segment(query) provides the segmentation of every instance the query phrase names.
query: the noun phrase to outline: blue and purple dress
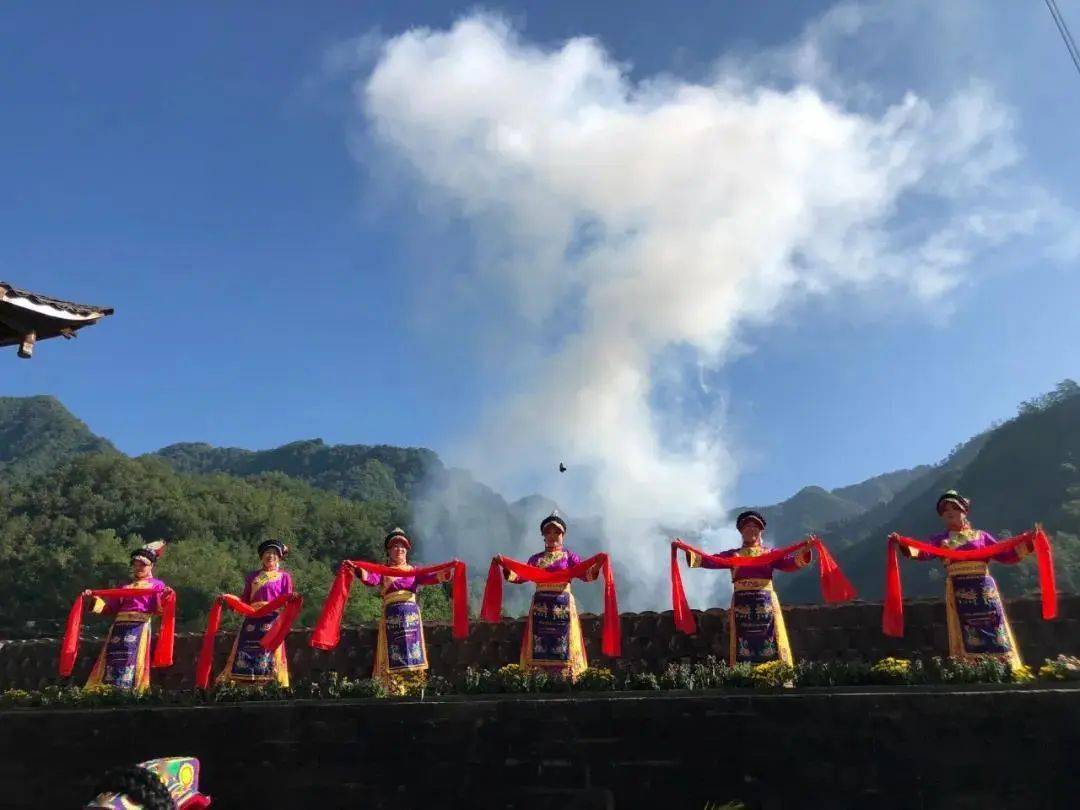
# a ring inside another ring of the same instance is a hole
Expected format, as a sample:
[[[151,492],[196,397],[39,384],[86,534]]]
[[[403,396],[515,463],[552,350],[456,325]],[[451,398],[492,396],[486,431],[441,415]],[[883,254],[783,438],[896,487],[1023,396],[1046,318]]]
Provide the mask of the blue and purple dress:
[[[402,693],[408,686],[425,683],[429,667],[421,613],[417,598],[418,587],[440,584],[449,581],[452,575],[449,570],[441,574],[409,575],[412,566],[403,566],[401,577],[389,577],[367,571],[359,564],[358,575],[365,585],[378,588],[382,598],[382,616],[379,623],[373,678],[380,681],[393,693]]]
[[[266,651],[259,644],[279,615],[278,611],[261,617],[245,618],[238,632],[226,664],[217,679],[218,683],[264,684],[275,682],[284,687],[290,686],[285,647],[284,642],[273,652]],[[284,594],[293,593],[293,582],[289,572],[279,569],[271,571],[260,569],[251,572],[246,576],[242,600],[253,607],[258,608]]]
[[[1023,664],[1003,604],[998,587],[985,561],[944,561],[946,580],[945,601],[950,657],[969,660],[991,658],[1005,662],[1016,668]],[[971,550],[984,548],[998,542],[989,532],[974,529],[937,533],[926,540],[927,544],[951,550]],[[1034,550],[1029,542],[994,556],[993,561],[1015,565]],[[923,561],[937,558],[917,550],[901,547],[906,555],[912,559]]]
[[[539,670],[571,680],[577,678],[588,666],[576,603],[569,584],[537,583],[526,622],[521,645],[520,664],[524,669]],[[527,562],[530,566],[552,571],[562,571],[582,563],[581,558],[572,551],[565,549],[553,552],[545,551],[532,555]],[[584,581],[594,581],[601,571],[598,566],[586,575]],[[511,572],[506,575],[507,582],[520,583],[521,579]]]
[[[738,662],[761,663],[778,660],[792,665],[793,659],[780,603],[773,584],[773,575],[775,571],[790,572],[804,567],[812,561],[813,551],[807,547],[799,551],[791,553],[772,563],[759,566],[754,565],[731,569],[733,585],[732,601],[728,614],[729,646],[728,663],[733,666]],[[760,545],[727,550],[715,555],[719,557],[747,556],[756,557],[772,550]],[[716,569],[721,567],[693,552],[687,552],[687,560],[690,567]]]
[[[151,618],[162,611],[161,591],[165,588],[165,583],[155,577],[133,581],[122,587],[148,590],[146,596],[115,598],[95,597],[91,612],[115,616],[107,638],[91,671],[86,687],[107,686],[142,693],[150,688],[150,673]]]

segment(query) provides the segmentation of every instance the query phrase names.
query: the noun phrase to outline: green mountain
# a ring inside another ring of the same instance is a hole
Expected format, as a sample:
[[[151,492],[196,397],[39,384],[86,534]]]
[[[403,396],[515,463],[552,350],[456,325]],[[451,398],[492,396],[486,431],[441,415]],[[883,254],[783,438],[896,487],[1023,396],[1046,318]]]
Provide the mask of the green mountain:
[[[811,532],[820,533],[824,527],[846,520],[863,513],[865,509],[858,503],[841,497],[818,486],[806,486],[789,499],[775,505],[752,507],[764,516],[768,525],[767,535],[773,545],[784,545],[799,539]],[[732,520],[743,508],[732,510],[731,516]]]
[[[264,536],[281,536],[295,548],[288,563],[309,599],[303,620],[311,621],[341,557],[381,557],[384,527],[400,522],[413,530],[417,561],[459,556],[473,563],[477,592],[492,549],[522,557],[539,547],[537,524],[556,504],[539,494],[510,503],[466,471],[449,468],[430,449],[381,446],[330,446],[319,440],[299,441],[265,452],[183,443],[137,459],[125,457],[49,397],[0,398],[0,623],[0,633],[26,633],[28,621],[58,624],[79,588],[119,581],[125,572],[128,551],[143,539],[172,539],[159,572],[180,590],[182,623],[199,628],[216,593],[237,589],[243,573],[255,566],[254,546]],[[773,543],[786,543],[814,530],[822,535],[864,598],[880,598],[884,567],[884,538],[890,530],[921,537],[938,529],[934,503],[940,491],[955,486],[973,499],[973,522],[1002,537],[1042,520],[1053,538],[1060,589],[1080,591],[1080,388],[1068,381],[1049,394],[1023,404],[1017,417],[959,445],[939,464],[894,472],[830,491],[811,485],[780,504],[764,507]],[[905,594],[939,596],[943,580],[939,564],[904,563]],[[572,546],[584,556],[602,548],[602,521],[570,517]],[[787,601],[820,601],[815,569],[777,579]],[[1033,562],[995,570],[1006,595],[1031,591],[1037,580]],[[374,616],[379,604],[364,588],[349,606],[352,620]],[[447,593],[438,589],[425,589],[425,608],[431,618],[447,615]],[[528,589],[508,589],[508,610],[523,606]],[[583,589],[582,607],[593,607],[594,590]]]
[[[946,460],[907,484],[889,501],[821,533],[863,599],[880,599],[883,592],[886,538],[890,531],[923,538],[942,529],[934,507],[941,491],[954,487],[972,499],[972,524],[1003,538],[1027,529],[1040,520],[1052,538],[1059,590],[1080,591],[1080,389],[1067,380],[1055,392],[1022,405],[1019,416],[957,447]],[[944,584],[940,563],[901,563],[905,596],[940,596]],[[994,573],[1006,597],[1032,592],[1037,588],[1037,574],[1033,559],[1016,566],[995,565]],[[779,587],[787,600],[812,602],[820,599],[815,572],[807,571],[788,577]]]
[[[0,478],[9,480],[26,478],[52,468],[62,461],[87,453],[112,453],[117,452],[110,442],[93,434],[85,424],[76,418],[53,396],[34,396],[30,397],[0,397]]]
[[[500,495],[478,481],[467,471],[446,467],[434,451],[423,448],[407,448],[379,445],[328,445],[320,439],[294,442],[271,450],[251,451],[234,448],[215,448],[205,444],[176,444],[154,453],[181,474],[221,473],[243,477],[279,473],[356,501],[394,504],[394,520],[419,535],[436,541],[441,554],[465,557],[482,541],[487,548],[514,548],[523,530],[522,518]]]
[[[436,549],[440,558],[458,557],[467,561],[473,569],[473,591],[481,592],[491,554],[495,551],[522,557],[540,548],[538,522],[555,508],[555,502],[536,494],[510,504],[491,488],[475,480],[471,472],[445,466],[436,453],[424,448],[404,448],[381,445],[328,445],[320,439],[294,442],[272,450],[254,451],[192,443],[169,445],[151,456],[166,461],[175,471],[185,474],[221,473],[245,478],[277,472],[356,501],[395,504],[394,519]],[[571,544],[584,555],[601,549],[601,528],[598,521],[573,521]],[[526,589],[507,590],[506,610],[509,615],[527,607]],[[583,609],[594,609],[592,596],[586,593],[579,601]]]
[[[293,442],[271,450],[253,451],[236,448],[218,448],[202,443],[185,443],[168,446],[154,454],[166,460],[178,473],[224,473],[241,476],[279,472],[309,483],[315,487],[360,500],[382,500],[403,503],[431,474],[443,471],[443,463],[433,451],[423,448],[406,448],[381,445],[328,445],[319,438]]]
[[[313,622],[340,558],[381,556],[383,535],[396,505],[345,499],[279,473],[243,478],[225,475],[182,475],[155,458],[130,459],[118,453],[81,455],[41,475],[8,485],[0,509],[0,592],[3,596],[2,630],[14,631],[30,620],[62,619],[75,594],[83,588],[122,581],[128,566],[128,553],[142,541],[163,538],[171,540],[156,571],[178,591],[181,623],[192,630],[202,626],[213,598],[222,591],[238,593],[245,573],[257,567],[256,545],[266,537],[281,537],[294,549],[286,562],[300,590],[308,595],[303,619]],[[377,616],[377,599],[366,589],[360,589],[348,608],[354,620]],[[436,588],[425,599],[434,616],[448,614],[445,594]]]
[[[784,545],[802,538],[811,533],[819,534],[839,524],[846,523],[876,508],[880,508],[891,502],[897,493],[916,484],[935,469],[927,464],[912,469],[890,472],[856,484],[828,491],[818,486],[807,486],[785,501],[774,505],[753,507],[764,515],[768,523],[768,534],[774,544]],[[741,507],[731,511],[732,518],[746,507]]]
[[[848,502],[856,504],[866,510],[891,501],[905,487],[932,471],[932,465],[921,465],[915,468],[896,471],[879,475],[857,484],[833,489],[831,494]]]

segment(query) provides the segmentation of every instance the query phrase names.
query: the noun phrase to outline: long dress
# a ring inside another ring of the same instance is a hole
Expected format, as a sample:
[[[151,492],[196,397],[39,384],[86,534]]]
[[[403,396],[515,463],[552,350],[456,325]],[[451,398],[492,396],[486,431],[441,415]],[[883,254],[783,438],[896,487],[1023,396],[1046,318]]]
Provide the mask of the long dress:
[[[996,581],[989,573],[987,561],[954,561],[944,560],[946,574],[945,601],[950,657],[964,660],[995,659],[1019,668],[1022,663],[1012,630],[1007,618]],[[970,550],[984,548],[998,541],[984,530],[968,529],[958,532],[950,531],[936,534],[925,540],[928,544],[951,550]],[[1017,564],[1034,549],[1029,542],[994,556],[994,561],[1009,564]],[[914,549],[902,547],[906,555],[913,559],[923,561],[937,558]]]
[[[588,665],[576,603],[569,584],[552,584],[538,583],[532,600],[521,643],[520,664],[524,669],[544,671],[555,676],[573,680],[586,670]],[[572,551],[564,549],[556,552],[545,551],[532,555],[527,561],[529,565],[551,571],[561,571],[581,563],[581,558]],[[599,567],[585,576],[585,581],[595,580],[599,575]],[[521,579],[511,572],[507,577],[507,582],[520,583]]]
[[[162,605],[160,590],[144,596],[102,599],[96,596],[91,612],[115,616],[107,637],[86,683],[87,687],[104,685],[140,693],[150,689],[150,675],[151,620],[153,615],[161,613]],[[123,587],[140,589],[165,588],[164,583],[155,577],[133,581]]]
[[[770,564],[731,569],[733,585],[732,601],[728,614],[729,644],[728,664],[733,666],[739,662],[762,663],[777,660],[792,664],[793,660],[781,606],[773,584],[774,571],[791,572],[804,567],[812,561],[812,550],[808,547],[787,555]],[[718,553],[718,557],[759,556],[772,550],[763,546],[743,547]],[[688,566],[715,569],[721,567],[691,551],[688,555]]]
[[[261,617],[246,618],[239,629],[225,666],[217,679],[217,683],[264,684],[275,682],[284,687],[289,687],[289,676],[284,642],[272,654],[261,647],[260,642],[279,615],[280,610]],[[290,573],[282,570],[268,571],[260,569],[251,572],[246,576],[242,600],[253,607],[258,608],[280,596],[293,592],[293,583]]]
[[[409,687],[425,683],[429,666],[421,613],[417,600],[418,587],[439,584],[451,580],[451,572],[410,576],[411,566],[402,566],[403,577],[387,577],[365,570],[360,566],[360,579],[366,585],[378,588],[382,599],[382,615],[379,622],[373,678],[383,683],[392,694],[401,694]]]

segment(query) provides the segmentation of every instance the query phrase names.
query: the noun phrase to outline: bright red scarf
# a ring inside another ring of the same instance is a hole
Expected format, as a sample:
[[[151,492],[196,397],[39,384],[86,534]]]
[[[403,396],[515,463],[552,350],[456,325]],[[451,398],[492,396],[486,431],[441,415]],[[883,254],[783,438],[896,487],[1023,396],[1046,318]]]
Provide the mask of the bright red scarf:
[[[890,538],[887,551],[886,592],[882,624],[883,631],[887,636],[902,637],[904,633],[903,600],[898,558],[898,545],[952,561],[987,561],[1026,542],[1032,542],[1037,557],[1040,587],[1042,596],[1042,615],[1044,619],[1051,619],[1057,616],[1057,598],[1052,553],[1047,537],[1040,527],[980,549],[951,550],[932,545],[910,538],[901,536]]]
[[[151,665],[154,669],[171,666],[173,662],[176,599],[174,591],[168,587],[142,588],[123,588],[91,590],[91,596],[103,598],[117,598],[140,597],[160,593],[162,597],[162,616],[157,644],[154,650]],[[68,616],[60,652],[59,673],[63,678],[71,675],[77,655],[80,640],[82,616],[84,605],[84,597],[81,593],[74,602]]]
[[[407,570],[360,560],[343,560],[310,639],[311,646],[326,650],[333,649],[339,643],[341,621],[357,568],[387,577],[402,578],[441,573],[448,570],[452,571],[452,617],[454,638],[462,639],[468,635],[467,569],[465,563],[455,560],[439,564]]]
[[[489,622],[498,622],[501,617],[503,594],[503,581],[502,570],[510,571],[524,581],[547,584],[568,584],[573,579],[583,579],[599,563],[602,567],[602,574],[604,578],[604,609],[602,639],[602,653],[609,657],[619,657],[621,653],[621,630],[614,577],[608,554],[602,552],[569,568],[559,571],[546,570],[499,555],[492,560],[484,593],[481,614],[482,619]]]
[[[696,621],[688,605],[678,564],[679,551],[693,552],[720,568],[735,569],[742,567],[767,566],[792,553],[811,547],[817,554],[821,592],[826,601],[832,603],[848,601],[858,596],[855,589],[845,576],[820,539],[815,536],[810,537],[790,546],[755,556],[728,556],[710,555],[678,539],[671,542],[671,570],[672,600],[675,625],[680,631],[690,634],[697,633]]]
[[[260,647],[269,652],[273,652],[284,642],[302,608],[303,600],[299,594],[286,593],[257,608],[253,607],[232,594],[223,594],[215,600],[209,614],[196,669],[196,686],[205,690],[208,686],[212,665],[215,639],[220,626],[223,607],[227,606],[232,610],[248,618],[256,618],[268,615],[284,608],[260,641]]]

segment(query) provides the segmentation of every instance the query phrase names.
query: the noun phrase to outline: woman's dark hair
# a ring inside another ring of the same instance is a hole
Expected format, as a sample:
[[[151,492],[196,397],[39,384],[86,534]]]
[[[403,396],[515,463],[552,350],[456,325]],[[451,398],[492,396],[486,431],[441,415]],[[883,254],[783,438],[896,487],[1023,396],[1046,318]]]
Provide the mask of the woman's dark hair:
[[[122,794],[147,810],[176,810],[176,806],[169,791],[157,775],[140,766],[128,766],[109,770],[98,784],[94,796],[104,793]]]

